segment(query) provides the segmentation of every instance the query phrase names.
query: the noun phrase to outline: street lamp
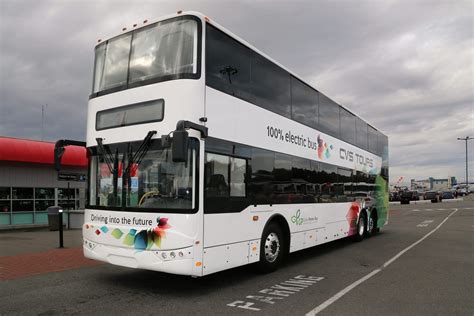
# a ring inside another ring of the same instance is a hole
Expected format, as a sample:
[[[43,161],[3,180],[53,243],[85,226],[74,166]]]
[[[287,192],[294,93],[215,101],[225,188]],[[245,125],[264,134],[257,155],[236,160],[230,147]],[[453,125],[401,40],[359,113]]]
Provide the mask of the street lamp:
[[[468,173],[468,140],[470,140],[474,139],[473,137],[470,137],[468,136],[464,138],[457,138],[457,140],[461,140],[465,141],[466,153],[466,188],[467,194],[469,191]]]

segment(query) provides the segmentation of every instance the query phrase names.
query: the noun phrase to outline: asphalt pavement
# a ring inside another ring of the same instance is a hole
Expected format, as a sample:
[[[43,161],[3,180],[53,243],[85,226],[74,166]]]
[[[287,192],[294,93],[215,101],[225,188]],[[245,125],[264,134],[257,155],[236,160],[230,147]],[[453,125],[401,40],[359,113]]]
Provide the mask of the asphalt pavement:
[[[0,281],[0,314],[36,315],[77,314],[134,314],[209,315],[224,314],[301,315],[318,313],[322,315],[474,315],[473,290],[474,261],[473,257],[474,201],[458,201],[449,203],[406,205],[391,205],[389,224],[378,234],[359,243],[344,239],[292,254],[278,271],[264,275],[256,273],[253,266],[246,266],[195,279],[149,271],[129,269],[105,264],[88,266],[86,262],[72,266],[64,265],[64,270],[47,270],[35,275],[26,275]],[[38,253],[57,252],[53,232],[1,232],[0,237],[1,262],[28,255],[36,247]],[[70,231],[64,239],[70,252],[80,251],[80,231]],[[15,253],[15,249],[22,244],[23,251]]]

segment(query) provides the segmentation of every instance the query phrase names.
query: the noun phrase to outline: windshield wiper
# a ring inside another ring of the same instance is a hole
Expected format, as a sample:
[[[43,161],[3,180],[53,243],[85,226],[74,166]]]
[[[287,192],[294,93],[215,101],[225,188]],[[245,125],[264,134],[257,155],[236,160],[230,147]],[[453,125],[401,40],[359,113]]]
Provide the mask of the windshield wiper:
[[[136,165],[138,167],[148,151],[150,147],[152,142],[152,137],[158,132],[154,130],[153,131],[149,131],[145,138],[144,138],[142,142],[135,153],[134,155],[133,152],[132,147],[129,143],[128,150],[128,161],[127,166],[124,170],[123,175],[122,198],[122,207],[126,207],[126,202],[129,198],[131,189],[130,185],[131,183],[131,170],[132,166]],[[122,166],[125,166],[125,155],[124,153],[123,162]]]
[[[130,194],[131,186],[130,188],[131,180],[131,169],[134,165],[138,166],[144,158],[150,147],[152,142],[152,138],[158,131],[149,131],[148,133],[134,154],[132,147],[129,143],[128,150],[123,155],[121,164],[123,169],[122,182],[122,207],[126,207]],[[98,150],[100,157],[102,157],[113,177],[112,181],[113,189],[113,194],[111,204],[111,206],[117,206],[119,169],[119,151],[117,147],[114,156],[111,152],[108,146],[104,145],[102,138],[96,138],[98,146]],[[126,163],[127,167],[125,168]]]
[[[118,182],[119,160],[118,162],[119,152],[117,147],[114,158],[112,158],[112,154],[108,146],[103,146],[103,138],[96,138],[96,143],[97,141],[99,151],[99,155],[103,158],[109,170],[113,177],[112,183],[113,187],[113,194],[111,204],[112,206],[116,206],[117,197],[118,189]]]
[[[114,163],[111,157],[112,155],[108,146],[106,148],[103,144],[103,139],[101,138],[96,138],[96,141],[98,145],[99,153],[99,154],[104,160],[109,169],[109,170],[112,174],[114,173],[113,164]]]

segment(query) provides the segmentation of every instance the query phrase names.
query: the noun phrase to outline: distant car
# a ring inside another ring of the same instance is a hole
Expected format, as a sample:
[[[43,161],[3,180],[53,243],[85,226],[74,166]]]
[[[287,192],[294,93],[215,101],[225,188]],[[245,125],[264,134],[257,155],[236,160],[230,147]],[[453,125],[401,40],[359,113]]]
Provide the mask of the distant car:
[[[425,192],[424,197],[425,200],[431,200],[432,203],[437,203],[442,201],[442,197],[440,193],[436,191],[427,191],[429,192]]]
[[[416,191],[404,191],[400,193],[400,200],[401,204],[408,204],[411,202],[409,201],[414,201],[419,200],[419,193]]]
[[[389,201],[400,201],[400,197],[399,192],[395,191],[391,191],[389,197]]]
[[[452,192],[448,191],[444,192],[442,194],[442,199],[454,199],[454,196]]]

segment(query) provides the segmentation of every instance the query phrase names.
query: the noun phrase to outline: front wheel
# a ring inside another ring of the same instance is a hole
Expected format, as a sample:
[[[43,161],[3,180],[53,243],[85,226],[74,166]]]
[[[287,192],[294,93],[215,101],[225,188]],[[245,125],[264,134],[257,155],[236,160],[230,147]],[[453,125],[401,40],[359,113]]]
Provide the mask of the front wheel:
[[[282,231],[279,225],[275,223],[271,223],[266,226],[263,232],[261,241],[260,250],[260,260],[258,264],[259,270],[264,273],[274,272],[282,262],[285,246]]]

